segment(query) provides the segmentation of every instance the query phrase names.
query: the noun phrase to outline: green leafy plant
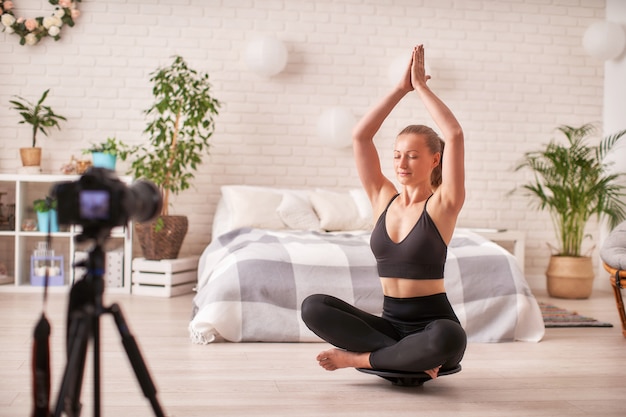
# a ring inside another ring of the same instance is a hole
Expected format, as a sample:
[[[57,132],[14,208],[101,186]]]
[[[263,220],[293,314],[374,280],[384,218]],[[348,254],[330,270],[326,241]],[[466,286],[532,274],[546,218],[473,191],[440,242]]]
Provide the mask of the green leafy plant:
[[[188,66],[182,57],[176,56],[169,66],[160,68],[150,74],[153,85],[152,91],[155,101],[151,107],[144,111],[148,119],[148,124],[144,132],[150,137],[148,143],[138,148],[131,165],[130,172],[136,178],[145,178],[155,183],[163,192],[163,206],[162,215],[168,215],[170,193],[176,194],[190,187],[190,182],[194,177],[193,173],[201,162],[204,154],[208,154],[210,144],[209,140],[214,131],[214,117],[217,113],[221,103],[211,96],[208,74],[198,72]]]
[[[38,199],[34,200],[33,205],[34,210],[37,212],[47,212],[53,209],[57,209],[57,200],[49,196],[47,196],[43,199]]]
[[[36,147],[36,136],[38,131],[47,136],[47,128],[56,127],[60,129],[59,120],[67,121],[65,117],[55,113],[50,107],[43,104],[49,93],[50,89],[47,89],[35,105],[33,103],[19,96],[15,96],[17,100],[9,100],[13,106],[12,109],[17,110],[23,119],[18,124],[30,124],[32,127],[32,147]]]
[[[595,126],[591,124],[584,124],[580,128],[563,125],[557,128],[567,139],[566,144],[552,139],[543,150],[525,153],[523,160],[515,170],[527,168],[534,172],[534,180],[522,186],[526,193],[533,198],[537,209],[549,211],[559,244],[556,255],[580,257],[585,225],[593,215],[606,217],[611,227],[615,227],[620,222],[626,218],[626,205],[623,200],[625,188],[616,181],[623,174],[612,174],[607,171],[608,165],[604,162],[605,157],[618,141],[626,134],[625,130],[601,139],[597,146],[590,146],[585,143],[589,136],[595,132]]]
[[[136,150],[136,147],[132,147],[119,140],[114,137],[109,137],[105,141],[97,143],[92,144],[92,146],[88,148],[83,150],[83,154],[96,153],[102,153],[116,156],[122,160],[126,160],[129,155]]]

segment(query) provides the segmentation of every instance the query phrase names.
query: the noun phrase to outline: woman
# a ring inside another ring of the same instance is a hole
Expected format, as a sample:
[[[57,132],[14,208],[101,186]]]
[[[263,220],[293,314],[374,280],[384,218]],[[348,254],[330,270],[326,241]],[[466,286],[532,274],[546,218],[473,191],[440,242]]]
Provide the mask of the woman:
[[[466,346],[466,335],[446,296],[443,275],[447,251],[465,197],[464,178],[464,139],[461,127],[449,108],[429,89],[424,68],[424,47],[420,45],[414,48],[411,61],[400,83],[372,109],[367,113],[354,129],[353,146],[359,176],[378,220],[372,232],[371,247],[376,259],[384,296],[383,312],[381,317],[364,312],[332,296],[317,294],[306,298],[302,305],[302,317],[308,327],[320,337],[338,348],[324,351],[317,356],[318,363],[328,371],[348,367],[411,372],[424,371],[434,380],[441,369],[453,369],[461,362]],[[385,119],[404,96],[412,91],[416,92],[445,138],[445,154],[442,141],[432,129],[421,125],[410,125],[397,136],[394,152],[394,168],[400,191],[382,173],[379,157],[373,139]]]

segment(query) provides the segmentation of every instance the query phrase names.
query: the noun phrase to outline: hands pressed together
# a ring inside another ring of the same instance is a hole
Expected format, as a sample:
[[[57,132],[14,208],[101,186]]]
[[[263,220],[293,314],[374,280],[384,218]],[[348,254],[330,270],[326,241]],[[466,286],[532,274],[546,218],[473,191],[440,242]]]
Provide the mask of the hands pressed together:
[[[424,56],[424,48],[421,44],[414,47],[411,58],[408,64],[407,68],[399,85],[401,89],[408,92],[421,87],[425,87],[427,82],[431,77],[425,73]]]

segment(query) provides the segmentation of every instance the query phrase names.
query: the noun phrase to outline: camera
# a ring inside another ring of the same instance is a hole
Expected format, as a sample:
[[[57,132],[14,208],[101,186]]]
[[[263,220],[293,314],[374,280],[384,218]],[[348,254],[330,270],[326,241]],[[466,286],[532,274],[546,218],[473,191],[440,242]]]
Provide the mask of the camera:
[[[78,181],[57,183],[52,190],[52,196],[57,198],[58,224],[67,225],[73,224],[82,226],[85,232],[106,230],[125,225],[131,220],[139,222],[146,222],[154,219],[161,212],[162,204],[162,199],[160,191],[152,182],[145,180],[139,180],[128,186],[118,178],[114,171],[103,168],[90,168]]]

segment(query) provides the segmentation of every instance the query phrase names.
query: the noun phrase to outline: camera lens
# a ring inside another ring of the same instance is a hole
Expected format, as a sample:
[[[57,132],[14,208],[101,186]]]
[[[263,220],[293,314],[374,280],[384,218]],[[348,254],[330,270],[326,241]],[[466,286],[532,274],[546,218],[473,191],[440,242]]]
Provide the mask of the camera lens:
[[[138,180],[132,184],[129,188],[132,197],[130,201],[133,207],[129,211],[131,218],[140,223],[150,221],[156,218],[161,212],[163,203],[160,191],[154,183],[144,180]]]

